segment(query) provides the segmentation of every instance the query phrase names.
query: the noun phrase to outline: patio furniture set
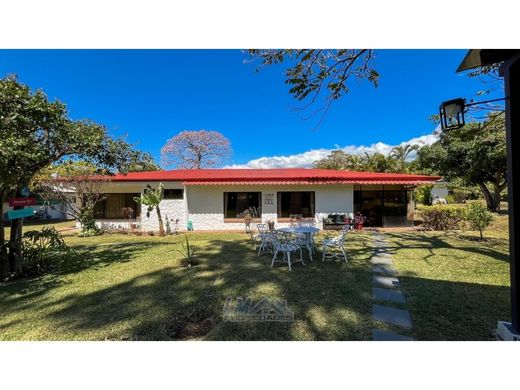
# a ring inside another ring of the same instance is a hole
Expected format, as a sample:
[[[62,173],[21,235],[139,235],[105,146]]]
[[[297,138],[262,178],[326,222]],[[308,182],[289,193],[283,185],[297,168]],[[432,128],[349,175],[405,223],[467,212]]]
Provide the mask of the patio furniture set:
[[[313,261],[313,254],[316,254],[317,246],[313,237],[321,230],[314,226],[314,221],[301,221],[293,226],[276,229],[269,229],[268,224],[257,224],[258,234],[256,237],[258,252],[258,257],[262,254],[273,254],[271,265],[272,268],[275,262],[282,262],[287,264],[290,272],[292,263],[301,262],[304,266],[303,250],[306,250],[311,262]],[[328,258],[342,257],[347,263],[347,255],[344,247],[347,233],[350,228],[350,225],[345,225],[340,234],[333,238],[325,239],[322,242],[322,261]],[[291,254],[299,252],[299,259],[291,259]],[[278,256],[281,252],[283,258],[280,260]]]

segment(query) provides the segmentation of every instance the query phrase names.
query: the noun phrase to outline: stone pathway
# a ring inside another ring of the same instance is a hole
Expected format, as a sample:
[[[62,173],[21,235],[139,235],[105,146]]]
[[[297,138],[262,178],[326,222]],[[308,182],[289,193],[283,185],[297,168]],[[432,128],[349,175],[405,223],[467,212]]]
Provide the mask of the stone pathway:
[[[371,260],[373,274],[372,279],[373,286],[372,291],[373,300],[379,302],[372,305],[372,316],[374,323],[383,322],[399,329],[408,330],[412,329],[412,323],[408,310],[385,305],[384,303],[391,303],[406,304],[405,295],[399,290],[400,284],[397,274],[397,270],[394,268],[391,255],[388,251],[388,243],[382,234],[374,233],[374,241],[375,253]],[[374,341],[412,341],[413,338],[392,331],[388,331],[375,328],[372,331],[372,337]]]

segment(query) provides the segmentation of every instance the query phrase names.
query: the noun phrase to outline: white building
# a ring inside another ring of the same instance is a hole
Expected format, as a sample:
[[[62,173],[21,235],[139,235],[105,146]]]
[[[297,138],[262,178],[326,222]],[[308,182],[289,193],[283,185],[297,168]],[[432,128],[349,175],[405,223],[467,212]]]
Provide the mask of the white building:
[[[195,230],[237,230],[245,228],[240,214],[251,206],[260,211],[256,222],[274,221],[278,227],[285,225],[296,215],[306,218],[315,218],[318,227],[330,214],[350,214],[360,212],[366,217],[368,226],[403,226],[413,223],[413,210],[412,191],[415,185],[437,182],[438,177],[403,174],[344,171],[316,169],[206,169],[202,170],[182,170],[139,172],[112,176],[105,186],[106,199],[96,205],[95,216],[99,225],[118,227],[128,227],[133,224],[146,231],[158,231],[158,221],[155,211],[147,218],[146,207],[136,203],[133,197],[139,197],[148,184],[155,188],[160,182],[165,186],[164,197],[160,207],[163,218],[172,231],[177,224],[179,230],[186,230],[189,224]]]
[[[443,199],[445,200],[448,196],[449,195],[448,182],[439,180],[435,183],[431,191],[431,195],[432,199],[434,202],[439,199]]]

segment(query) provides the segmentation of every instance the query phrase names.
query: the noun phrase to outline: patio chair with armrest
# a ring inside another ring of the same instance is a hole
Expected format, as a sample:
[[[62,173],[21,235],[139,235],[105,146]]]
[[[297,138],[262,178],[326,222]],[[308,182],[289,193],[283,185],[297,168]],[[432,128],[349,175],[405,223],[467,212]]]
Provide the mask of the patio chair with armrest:
[[[312,238],[312,234],[296,233],[291,243],[301,246],[299,247],[307,249],[309,257],[311,262],[313,261],[312,254],[314,251]]]
[[[305,265],[303,259],[301,246],[295,243],[292,234],[283,232],[277,232],[273,243],[274,247],[274,253],[271,265],[272,268],[275,262],[283,262],[288,264],[289,271],[291,271],[291,253],[299,250],[300,254],[300,259],[295,261],[301,261]],[[278,260],[277,256],[280,251],[283,255],[282,260]]]
[[[274,246],[273,244],[275,237],[274,232],[270,231],[267,224],[257,224],[259,245],[257,243],[258,249],[258,257],[262,253],[273,253]]]
[[[347,257],[344,245],[346,240],[348,229],[348,225],[343,227],[341,233],[337,236],[333,238],[329,239],[324,239],[322,243],[322,251],[323,255],[322,258],[322,262],[325,261],[325,258],[332,258],[337,257],[335,253],[331,253],[335,249],[339,249],[341,252],[346,263],[347,261]]]

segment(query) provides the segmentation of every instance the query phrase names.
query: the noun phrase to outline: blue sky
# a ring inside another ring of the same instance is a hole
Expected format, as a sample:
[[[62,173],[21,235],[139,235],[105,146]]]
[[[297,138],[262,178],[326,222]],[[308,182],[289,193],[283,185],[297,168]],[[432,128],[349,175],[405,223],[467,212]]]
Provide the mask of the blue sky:
[[[474,97],[477,90],[487,88],[479,81],[454,72],[466,50],[376,50],[375,67],[381,75],[379,87],[375,88],[367,82],[353,81],[351,92],[334,104],[318,130],[313,130],[317,119],[303,120],[304,114],[290,109],[298,104],[288,93],[288,87],[284,84],[283,67],[269,67],[255,73],[256,65],[244,63],[244,53],[236,50],[0,50],[0,77],[13,72],[30,87],[43,89],[51,99],[58,98],[67,104],[71,117],[75,119],[88,118],[106,125],[114,135],[127,134],[130,142],[136,143],[138,148],[151,152],[159,163],[161,147],[167,140],[183,130],[207,129],[220,131],[230,139],[234,151],[229,165],[270,166],[306,166],[338,145],[352,151],[366,150],[362,146],[369,146],[368,150],[383,150],[414,138],[430,135],[436,126],[427,118],[436,112],[441,101],[456,97]],[[424,142],[431,142],[432,137],[423,137]]]

